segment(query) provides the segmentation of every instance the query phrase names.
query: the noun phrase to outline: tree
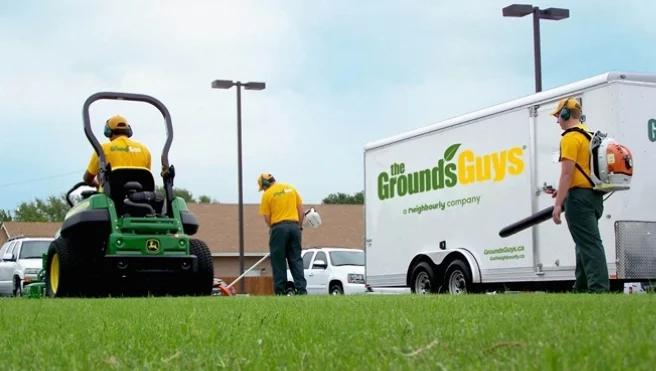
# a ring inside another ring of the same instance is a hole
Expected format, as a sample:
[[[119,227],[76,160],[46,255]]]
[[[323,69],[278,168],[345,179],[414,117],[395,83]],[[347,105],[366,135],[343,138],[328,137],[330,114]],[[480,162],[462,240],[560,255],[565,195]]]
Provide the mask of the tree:
[[[214,199],[209,196],[205,195],[202,195],[198,197],[198,203],[205,203],[218,204],[219,202],[218,200]]]
[[[184,202],[190,203],[194,203],[196,202],[194,198],[192,193],[188,190],[183,188],[177,188],[173,187],[173,193],[175,197],[180,197],[186,201]],[[164,196],[166,194],[163,186],[156,186],[155,191],[155,192],[160,194]]]
[[[219,201],[211,198],[210,196],[204,195],[199,196],[197,200],[190,191],[184,188],[175,188],[174,186],[173,190],[174,196],[183,198],[187,203],[219,203]],[[162,195],[165,195],[165,191],[163,186],[156,186],[156,192]]]
[[[70,207],[67,202],[65,192],[58,196],[50,196],[45,199],[35,198],[33,201],[20,203],[12,215],[11,211],[0,209],[0,221],[33,222],[62,222]],[[187,203],[219,203],[218,201],[206,195],[200,195],[197,201],[189,190],[182,188],[173,188],[174,196],[183,198]],[[163,187],[157,186],[155,191],[163,195],[165,194]],[[71,196],[72,200],[74,204],[78,202],[80,196]]]
[[[28,202],[23,202],[15,209],[13,217],[13,221],[22,222],[60,222],[64,220],[65,215],[70,208],[65,198],[65,194],[61,194],[60,196],[50,196],[44,200],[37,198],[35,200]]]
[[[0,209],[0,225],[2,221],[3,222],[8,222],[12,221],[13,217],[12,219],[11,211],[9,210]]]
[[[340,192],[336,193],[332,193],[330,194],[322,200],[322,204],[364,204],[364,192],[360,191],[351,195],[344,193]]]

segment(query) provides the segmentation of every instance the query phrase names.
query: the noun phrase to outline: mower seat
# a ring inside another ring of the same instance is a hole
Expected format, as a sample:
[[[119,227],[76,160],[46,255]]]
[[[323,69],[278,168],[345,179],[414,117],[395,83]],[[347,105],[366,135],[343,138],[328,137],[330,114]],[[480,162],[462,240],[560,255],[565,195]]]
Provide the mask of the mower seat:
[[[117,167],[112,169],[109,177],[110,192],[109,197],[114,201],[118,215],[122,216],[126,214],[137,217],[144,216],[152,214],[156,215],[162,213],[164,202],[164,196],[155,193],[155,182],[152,174],[150,170],[146,168],[136,167]]]

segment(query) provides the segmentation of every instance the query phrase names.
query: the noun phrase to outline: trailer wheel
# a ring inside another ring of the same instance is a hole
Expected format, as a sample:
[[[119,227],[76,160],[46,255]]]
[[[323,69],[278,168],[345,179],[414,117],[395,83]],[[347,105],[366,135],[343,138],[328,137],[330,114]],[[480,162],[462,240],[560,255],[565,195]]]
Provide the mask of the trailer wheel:
[[[471,273],[470,269],[466,263],[459,259],[456,259],[450,263],[445,273],[444,280],[444,286],[449,294],[459,294],[468,293],[471,289]]]
[[[419,294],[423,295],[437,293],[439,288],[439,286],[434,269],[428,262],[419,262],[413,270],[411,284],[411,290],[413,294]]]

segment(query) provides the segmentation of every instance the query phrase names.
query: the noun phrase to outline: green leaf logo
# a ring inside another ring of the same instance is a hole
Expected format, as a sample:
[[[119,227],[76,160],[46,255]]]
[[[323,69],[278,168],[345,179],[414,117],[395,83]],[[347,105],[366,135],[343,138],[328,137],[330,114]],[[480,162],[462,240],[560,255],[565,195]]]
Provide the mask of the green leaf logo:
[[[453,159],[458,150],[461,145],[460,143],[457,143],[450,146],[445,150],[444,155],[444,159],[447,161],[449,161]]]

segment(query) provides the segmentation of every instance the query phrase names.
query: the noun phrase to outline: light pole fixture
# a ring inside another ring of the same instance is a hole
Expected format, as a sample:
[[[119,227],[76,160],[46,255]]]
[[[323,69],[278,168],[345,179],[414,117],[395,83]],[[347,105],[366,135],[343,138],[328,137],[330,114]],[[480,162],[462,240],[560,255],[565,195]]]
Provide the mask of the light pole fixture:
[[[238,153],[238,189],[239,199],[238,203],[239,217],[239,257],[240,275],[243,275],[245,270],[244,263],[244,227],[243,204],[243,180],[242,157],[242,131],[241,108],[241,88],[248,90],[264,90],[267,85],[263,82],[253,82],[243,83],[239,81],[225,80],[216,80],[211,83],[212,89],[229,89],[235,86],[237,93],[237,131]],[[245,283],[243,279],[240,281],[239,294],[245,294]]]
[[[535,80],[536,92],[541,92],[542,90],[541,52],[540,37],[540,19],[560,21],[559,20],[569,18],[569,9],[555,8],[540,9],[539,7],[528,4],[512,4],[502,9],[502,13],[504,17],[523,17],[532,14],[533,18],[534,57],[535,71]]]

